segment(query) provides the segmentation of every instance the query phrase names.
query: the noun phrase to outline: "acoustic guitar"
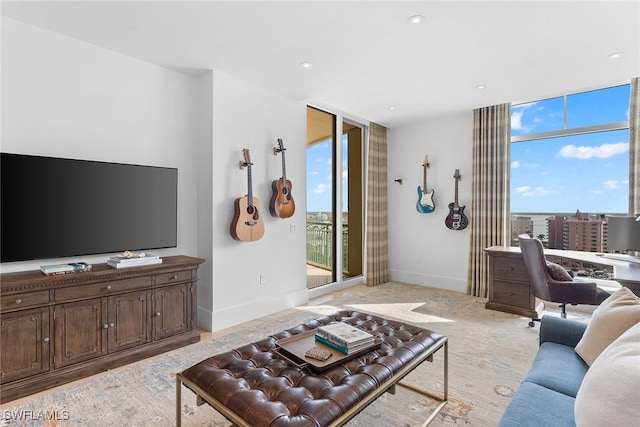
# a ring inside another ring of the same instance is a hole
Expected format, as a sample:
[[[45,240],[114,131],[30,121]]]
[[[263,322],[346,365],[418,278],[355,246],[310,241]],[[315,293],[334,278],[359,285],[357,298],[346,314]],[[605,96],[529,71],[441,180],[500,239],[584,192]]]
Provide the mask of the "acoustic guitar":
[[[458,199],[458,182],[461,176],[460,177],[459,169],[455,169],[454,180],[455,178],[455,193],[454,202],[448,205],[449,209],[449,213],[445,219],[445,223],[448,228],[454,230],[462,230],[466,228],[468,224],[468,219],[464,213],[465,206],[459,206]]]
[[[423,164],[423,187],[418,186],[417,189],[418,195],[418,199],[416,204],[416,208],[419,213],[430,213],[434,211],[435,205],[433,199],[434,190],[427,191],[427,170],[429,167],[429,158],[426,154]]]
[[[272,216],[282,218],[282,219],[291,217],[295,211],[295,203],[291,193],[292,184],[291,181],[286,178],[286,171],[285,150],[282,139],[277,139],[277,145],[274,149],[274,156],[281,152],[282,162],[282,178],[272,181],[272,196],[269,205],[269,209]]]
[[[265,233],[264,223],[260,214],[260,200],[252,195],[252,172],[251,168],[253,164],[250,158],[250,153],[248,149],[243,149],[244,161],[240,161],[240,169],[247,168],[248,194],[242,197],[236,198],[234,204],[234,215],[230,229],[232,237],[237,240],[249,242],[259,240]]]

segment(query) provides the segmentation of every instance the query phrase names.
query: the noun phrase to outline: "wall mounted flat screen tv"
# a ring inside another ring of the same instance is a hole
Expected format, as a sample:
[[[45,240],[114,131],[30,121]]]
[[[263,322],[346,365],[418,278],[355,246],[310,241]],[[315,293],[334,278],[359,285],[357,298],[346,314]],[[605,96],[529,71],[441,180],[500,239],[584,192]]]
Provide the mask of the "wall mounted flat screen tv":
[[[125,250],[145,250],[177,247],[177,168],[170,168],[4,153],[0,153],[0,262],[7,262],[121,252]]]

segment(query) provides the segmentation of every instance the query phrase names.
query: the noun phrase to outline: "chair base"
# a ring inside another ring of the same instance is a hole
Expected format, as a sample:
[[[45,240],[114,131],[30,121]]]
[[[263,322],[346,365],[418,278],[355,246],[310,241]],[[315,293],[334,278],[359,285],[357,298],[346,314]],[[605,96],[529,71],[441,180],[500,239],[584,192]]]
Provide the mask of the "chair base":
[[[566,318],[566,303],[562,303],[562,304],[558,306],[561,308],[561,318]],[[539,322],[542,320],[538,318],[532,318],[531,321],[530,320],[528,324],[530,327],[534,327],[535,326],[535,322]]]

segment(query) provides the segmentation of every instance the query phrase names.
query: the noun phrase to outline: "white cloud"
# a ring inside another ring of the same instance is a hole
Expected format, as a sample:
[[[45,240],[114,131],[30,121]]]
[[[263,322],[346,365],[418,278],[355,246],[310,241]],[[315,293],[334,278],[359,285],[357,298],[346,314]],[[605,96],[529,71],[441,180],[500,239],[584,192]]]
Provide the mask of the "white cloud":
[[[608,180],[604,182],[603,185],[606,189],[611,189],[609,190],[617,189],[620,184],[622,184],[622,182],[617,180]]]
[[[625,153],[629,151],[629,142],[617,142],[619,143],[603,144],[597,147],[577,146],[572,144],[562,147],[557,154],[557,156],[565,158],[575,158],[583,160],[593,158],[606,158]]]
[[[319,175],[319,172],[317,171],[313,171],[309,172],[309,175]]]
[[[511,115],[511,129],[514,130],[518,130],[527,131],[531,128],[522,124],[522,117],[524,113],[524,109],[517,111],[513,111]]]
[[[516,160],[511,162],[511,168],[513,169],[521,167],[532,168],[536,168],[540,167],[540,164],[536,163],[522,163],[518,160]]]
[[[330,186],[326,184],[321,183],[316,186],[316,188],[312,191],[316,194],[321,194],[328,190],[330,187]]]
[[[553,195],[558,193],[556,191],[542,186],[533,187],[527,186],[516,187],[515,191],[524,197],[540,197]]]
[[[516,105],[512,107],[511,121],[511,129],[514,130],[526,132],[530,132],[533,126],[525,125],[522,122],[522,118],[526,110],[536,105],[538,102],[532,102],[530,103]],[[537,123],[536,119],[533,121]]]

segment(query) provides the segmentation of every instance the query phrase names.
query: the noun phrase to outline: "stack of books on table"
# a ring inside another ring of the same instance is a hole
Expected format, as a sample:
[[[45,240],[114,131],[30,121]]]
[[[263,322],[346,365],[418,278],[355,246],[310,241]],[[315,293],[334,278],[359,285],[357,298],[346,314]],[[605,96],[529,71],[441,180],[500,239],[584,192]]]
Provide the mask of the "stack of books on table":
[[[73,273],[90,271],[93,265],[82,262],[78,262],[76,263],[61,264],[49,265],[44,265],[40,267],[42,272],[47,275],[57,275]]]
[[[368,347],[374,344],[374,336],[369,333],[343,322],[340,322],[318,327],[315,334],[315,340],[332,347],[345,354],[353,353]]]
[[[122,255],[116,256],[112,256],[108,259],[107,264],[112,267],[117,268],[137,267],[142,266],[157,264],[161,264],[162,260],[159,256],[150,254],[143,254],[137,255],[133,254],[133,255],[124,256]]]

